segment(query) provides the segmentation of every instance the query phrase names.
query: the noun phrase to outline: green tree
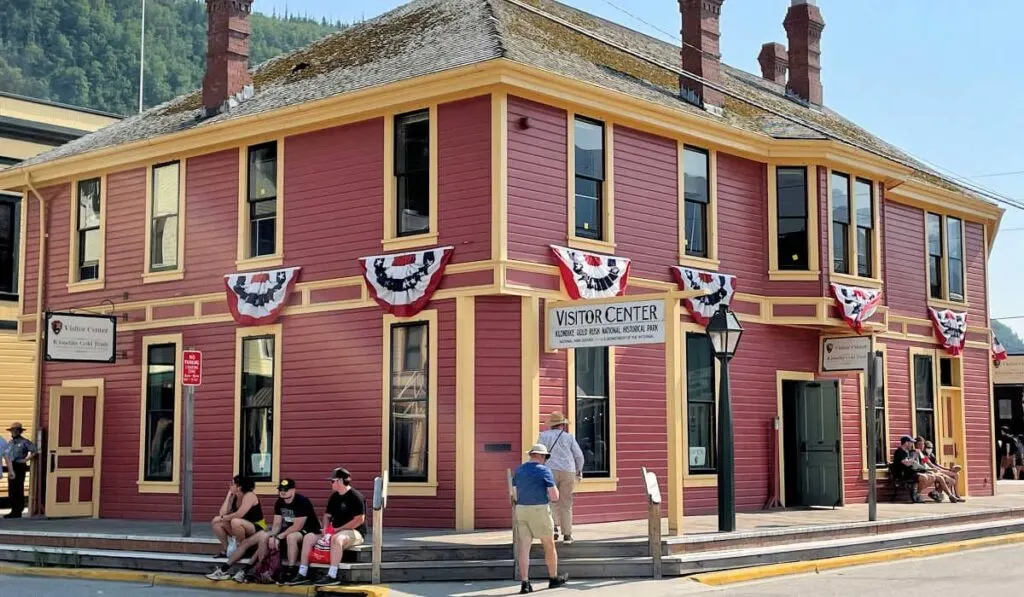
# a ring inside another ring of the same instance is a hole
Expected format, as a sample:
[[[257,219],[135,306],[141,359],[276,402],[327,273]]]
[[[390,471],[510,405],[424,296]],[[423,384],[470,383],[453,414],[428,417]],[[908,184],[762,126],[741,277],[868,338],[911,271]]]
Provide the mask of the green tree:
[[[1011,328],[1008,325],[997,320],[991,320],[992,328],[995,335],[1010,354],[1024,354],[1024,340]]]

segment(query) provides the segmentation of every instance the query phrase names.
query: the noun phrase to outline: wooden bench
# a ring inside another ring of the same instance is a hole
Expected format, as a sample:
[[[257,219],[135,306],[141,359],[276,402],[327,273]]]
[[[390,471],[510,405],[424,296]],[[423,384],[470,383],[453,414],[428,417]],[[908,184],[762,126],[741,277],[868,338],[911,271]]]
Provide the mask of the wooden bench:
[[[916,485],[916,480],[911,477],[899,475],[896,469],[895,462],[889,464],[889,483],[892,490],[892,501],[896,502],[902,490],[905,491],[909,501],[913,502],[914,488]]]

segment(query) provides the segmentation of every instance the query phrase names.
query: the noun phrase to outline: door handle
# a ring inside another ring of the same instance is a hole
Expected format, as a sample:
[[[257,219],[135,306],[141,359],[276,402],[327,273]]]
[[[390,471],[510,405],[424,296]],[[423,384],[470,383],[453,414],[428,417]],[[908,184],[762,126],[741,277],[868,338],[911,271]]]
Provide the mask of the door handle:
[[[800,444],[800,451],[802,452],[806,452],[807,450],[807,445],[806,441],[802,441]]]
[[[838,454],[841,452],[840,445],[840,440],[837,439],[835,442],[835,453]]]
[[[55,450],[50,452],[49,467],[49,472],[51,473],[55,472],[56,464],[56,454]]]

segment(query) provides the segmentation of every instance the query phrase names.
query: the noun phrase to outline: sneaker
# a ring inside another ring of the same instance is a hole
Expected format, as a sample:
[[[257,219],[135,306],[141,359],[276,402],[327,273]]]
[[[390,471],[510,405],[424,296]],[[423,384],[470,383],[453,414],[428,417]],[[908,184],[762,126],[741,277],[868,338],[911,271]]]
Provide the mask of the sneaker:
[[[220,581],[230,579],[232,578],[232,574],[222,568],[218,567],[211,573],[206,575],[206,578],[216,581]]]
[[[338,586],[342,584],[341,578],[332,578],[328,576],[325,576],[322,581],[317,583],[317,587],[332,586]]]
[[[235,582],[244,584],[248,582],[248,578],[247,571],[243,570],[240,570],[232,577]]]
[[[913,503],[922,504],[920,503],[925,503],[925,500],[918,494],[914,494],[912,498]]]
[[[561,574],[551,579],[550,578],[548,588],[556,588],[565,585],[568,581],[568,576],[565,574]]]
[[[556,541],[559,539],[559,530],[558,525],[554,527],[553,539]]]
[[[937,491],[933,491],[928,494],[931,499],[938,503],[940,503],[944,500],[942,494]]]
[[[306,575],[296,573],[288,579],[278,584],[289,586],[296,586],[307,585],[312,583],[311,579]]]
[[[525,594],[532,593],[533,589],[532,584],[528,581],[523,581],[521,584],[521,588],[519,594]]]
[[[572,545],[574,541],[572,536],[570,535],[565,535],[563,539],[563,543],[566,545]]]

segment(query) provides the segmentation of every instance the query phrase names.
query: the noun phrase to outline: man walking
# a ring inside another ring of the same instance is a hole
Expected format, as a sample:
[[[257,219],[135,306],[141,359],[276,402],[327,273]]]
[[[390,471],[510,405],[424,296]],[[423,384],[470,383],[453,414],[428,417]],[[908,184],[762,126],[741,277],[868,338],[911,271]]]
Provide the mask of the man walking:
[[[519,544],[515,547],[518,551],[520,577],[522,582],[520,594],[526,594],[534,591],[529,579],[530,553],[533,538],[539,539],[542,545],[549,576],[549,589],[564,585],[568,580],[566,575],[557,575],[557,554],[554,541],[554,530],[549,504],[558,501],[559,495],[552,472],[545,464],[550,455],[545,444],[535,444],[528,453],[529,460],[518,467],[513,479],[515,505],[515,522]]]
[[[21,518],[25,505],[24,486],[29,466],[29,461],[37,455],[38,451],[35,445],[30,441],[22,436],[24,429],[21,423],[16,422],[8,429],[12,438],[7,447],[6,455],[10,472],[8,485],[11,511],[4,518]]]
[[[549,414],[548,425],[549,429],[541,433],[537,443],[546,445],[551,455],[546,465],[553,471],[555,483],[559,493],[558,501],[551,505],[554,522],[553,539],[558,540],[560,527],[563,534],[565,544],[573,544],[572,526],[574,493],[576,483],[582,480],[584,461],[584,455],[576,439],[568,430],[568,421],[562,412],[558,411]]]

